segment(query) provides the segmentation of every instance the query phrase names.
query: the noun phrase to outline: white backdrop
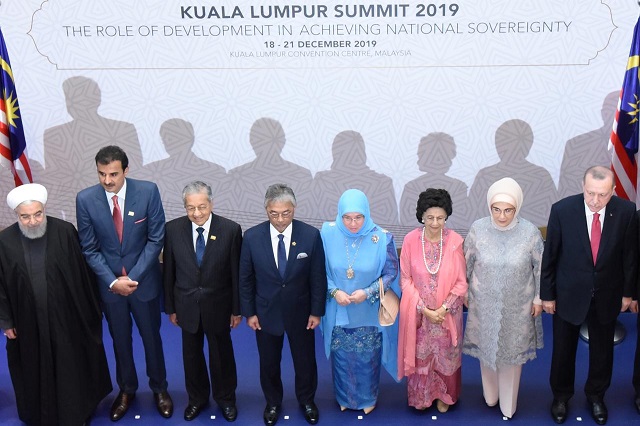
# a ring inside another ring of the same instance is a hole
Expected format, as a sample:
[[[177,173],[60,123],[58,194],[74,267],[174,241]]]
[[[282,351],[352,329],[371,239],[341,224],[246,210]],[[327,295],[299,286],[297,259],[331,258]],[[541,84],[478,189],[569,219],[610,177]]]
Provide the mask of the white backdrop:
[[[66,181],[78,180],[61,165],[47,164],[45,130],[71,122],[62,82],[80,75],[98,84],[101,94],[98,115],[135,126],[145,169],[170,156],[158,130],[167,119],[180,118],[194,125],[193,154],[228,171],[253,161],[257,155],[250,143],[250,130],[255,121],[268,116],[279,123],[287,138],[280,157],[315,174],[332,168],[332,145],[337,134],[348,129],[359,133],[365,143],[367,168],[391,179],[395,201],[399,204],[406,184],[429,171],[419,170],[417,150],[421,139],[436,131],[452,136],[458,152],[445,175],[463,182],[470,191],[479,171],[500,161],[496,146],[496,130],[506,121],[518,119],[531,126],[534,145],[525,153],[528,166],[544,167],[558,187],[566,142],[585,133],[598,131],[601,139],[615,103],[601,111],[607,95],[620,89],[634,25],[640,10],[634,0],[579,0],[520,2],[505,0],[460,0],[453,2],[390,1],[382,3],[326,1],[290,3],[275,1],[245,1],[193,2],[169,0],[47,0],[1,0],[0,21],[12,62],[30,156],[42,165],[41,176],[44,184],[59,187],[66,201],[49,213],[72,220],[74,191]],[[218,207],[247,226],[262,218],[259,205],[232,206],[232,197],[221,197]],[[180,214],[179,205],[169,201],[171,188],[162,184],[162,170],[145,173],[131,169],[131,175],[159,180],[169,217]],[[400,234],[413,224],[398,222],[390,208],[374,219]],[[462,229],[486,210],[472,199],[458,225]],[[315,223],[331,218],[331,212],[316,205],[304,211],[303,217]],[[88,150],[90,159],[96,149],[88,134],[85,147],[68,147],[70,153],[77,149]],[[182,178],[208,179],[196,170],[185,170]],[[272,181],[288,180],[274,169]],[[260,188],[244,188],[256,192],[257,201],[264,195]],[[3,177],[3,194],[12,183]],[[6,208],[3,222],[13,221]],[[546,206],[538,206],[542,223]],[[541,195],[524,193],[527,200]],[[69,155],[69,168],[76,161]]]

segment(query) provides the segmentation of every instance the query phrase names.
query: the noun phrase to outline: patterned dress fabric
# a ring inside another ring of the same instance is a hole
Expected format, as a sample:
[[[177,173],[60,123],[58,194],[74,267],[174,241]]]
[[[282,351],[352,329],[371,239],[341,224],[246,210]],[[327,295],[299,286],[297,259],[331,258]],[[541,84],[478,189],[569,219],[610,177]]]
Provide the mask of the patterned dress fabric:
[[[534,319],[531,315],[531,306],[535,298],[539,303],[540,279],[540,270],[543,247],[543,243],[539,230],[530,222],[522,218],[516,218],[518,225],[506,231],[497,229],[488,216],[474,222],[464,243],[469,288],[468,299],[468,313],[463,346],[464,353],[479,359],[487,365],[495,369],[497,364],[520,365],[535,358],[537,349],[543,348],[543,340],[541,315]]]

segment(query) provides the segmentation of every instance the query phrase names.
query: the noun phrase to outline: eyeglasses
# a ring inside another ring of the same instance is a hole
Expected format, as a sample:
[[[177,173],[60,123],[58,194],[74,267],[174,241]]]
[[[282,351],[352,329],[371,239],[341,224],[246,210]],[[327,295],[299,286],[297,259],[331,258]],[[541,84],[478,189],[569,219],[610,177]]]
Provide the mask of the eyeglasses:
[[[346,223],[358,223],[364,221],[365,217],[363,215],[359,215],[352,217],[353,216],[343,215],[342,218],[343,222]]]
[[[505,216],[510,216],[514,214],[516,209],[515,208],[511,208],[501,209],[497,207],[492,207],[491,210],[492,214],[499,216],[503,214],[503,212]]]
[[[280,217],[285,220],[291,217],[294,211],[288,210],[285,211],[280,213],[281,212],[276,212],[274,211],[268,212],[269,217],[275,220],[276,219]]]
[[[199,206],[188,206],[186,207],[186,211],[189,213],[193,213],[197,210],[201,212],[205,212],[211,207],[208,205],[201,205]]]

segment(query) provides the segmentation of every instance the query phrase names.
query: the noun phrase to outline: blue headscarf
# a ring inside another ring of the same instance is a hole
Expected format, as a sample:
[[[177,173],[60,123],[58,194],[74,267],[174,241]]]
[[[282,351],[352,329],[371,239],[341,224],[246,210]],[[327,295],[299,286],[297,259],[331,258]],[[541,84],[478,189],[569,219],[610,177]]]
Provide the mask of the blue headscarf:
[[[338,211],[335,222],[337,227],[345,235],[349,237],[360,237],[365,235],[372,231],[377,226],[371,218],[369,202],[366,196],[362,191],[355,189],[348,189],[343,193],[338,202]],[[344,215],[349,213],[358,213],[364,215],[364,223],[360,230],[356,233],[352,233],[344,224],[342,218]]]

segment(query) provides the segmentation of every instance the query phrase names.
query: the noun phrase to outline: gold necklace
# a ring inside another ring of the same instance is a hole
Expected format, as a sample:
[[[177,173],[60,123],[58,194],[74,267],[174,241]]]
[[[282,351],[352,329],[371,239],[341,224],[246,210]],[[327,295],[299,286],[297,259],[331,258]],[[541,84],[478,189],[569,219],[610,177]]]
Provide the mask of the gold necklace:
[[[425,242],[425,238],[426,226],[421,234],[421,238],[423,257],[423,261],[426,268],[429,273],[433,275],[437,274],[440,268],[442,259],[443,237],[443,231],[441,227],[439,247],[440,250],[438,263],[434,272],[429,268],[426,257]]]
[[[358,240],[359,240],[356,251],[352,260],[350,257],[348,240],[345,236],[345,245],[347,261],[348,267],[346,271],[346,275],[347,279],[354,279],[355,273],[352,267],[356,260],[359,250],[361,243],[362,245],[363,237],[362,235]],[[351,245],[355,248],[355,239]]]

